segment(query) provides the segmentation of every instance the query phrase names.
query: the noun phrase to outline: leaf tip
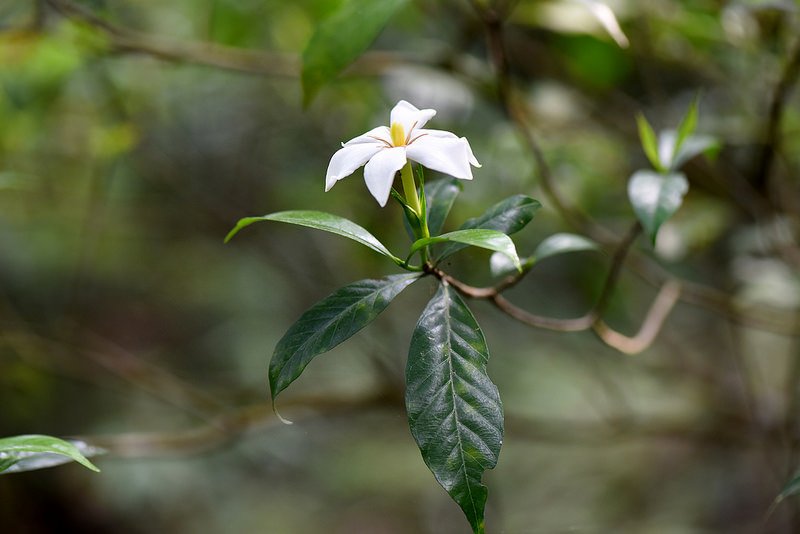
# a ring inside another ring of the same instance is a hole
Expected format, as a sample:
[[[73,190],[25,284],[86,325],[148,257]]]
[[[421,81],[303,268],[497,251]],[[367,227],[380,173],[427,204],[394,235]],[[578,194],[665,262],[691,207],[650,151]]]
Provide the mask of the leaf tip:
[[[282,416],[273,405],[273,411],[278,420],[285,425],[294,425],[293,421],[287,419]]]

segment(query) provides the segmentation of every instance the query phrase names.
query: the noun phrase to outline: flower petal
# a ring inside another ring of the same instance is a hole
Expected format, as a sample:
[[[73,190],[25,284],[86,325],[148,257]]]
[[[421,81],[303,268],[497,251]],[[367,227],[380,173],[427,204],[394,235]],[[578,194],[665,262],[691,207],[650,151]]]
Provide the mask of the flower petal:
[[[421,164],[426,167],[452,176],[456,178],[471,180],[472,176],[470,164],[474,158],[466,138],[446,138],[430,136],[422,136],[406,148],[408,158]]]
[[[392,110],[390,118],[391,123],[397,123],[403,126],[403,131],[407,137],[411,135],[411,130],[421,128],[437,113],[432,109],[426,109],[420,110],[404,100],[400,100]]]
[[[451,132],[433,129],[423,129],[421,130],[415,130],[414,138],[410,141],[413,143],[418,138],[425,136],[430,136],[438,138],[457,139],[458,137]],[[476,159],[466,138],[462,137],[461,138],[467,145],[469,160],[470,164],[476,167],[481,167],[481,165]]]
[[[370,192],[382,207],[386,205],[396,173],[404,166],[407,160],[405,147],[397,147],[388,149],[382,150],[373,156],[366,165],[364,171],[365,182]]]
[[[343,146],[348,146],[356,144],[373,143],[377,142],[391,146],[391,136],[389,128],[385,126],[382,126],[371,129],[371,130],[344,143]]]
[[[325,192],[329,191],[337,181],[342,179],[352,174],[355,170],[363,165],[379,152],[386,147],[373,139],[372,143],[361,143],[345,146],[337,151],[330,160],[326,175],[326,179]]]
[[[459,138],[456,134],[448,131],[433,129],[417,129],[414,136],[415,138],[419,137],[423,135],[429,135],[434,137],[445,138]]]

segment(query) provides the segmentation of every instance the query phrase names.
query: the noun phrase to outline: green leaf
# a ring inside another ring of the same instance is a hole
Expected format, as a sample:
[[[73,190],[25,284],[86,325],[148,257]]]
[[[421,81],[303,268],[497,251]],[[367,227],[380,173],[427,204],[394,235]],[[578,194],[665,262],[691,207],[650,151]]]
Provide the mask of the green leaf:
[[[688,182],[685,176],[680,173],[661,174],[647,170],[641,170],[634,173],[628,184],[628,196],[638,219],[650,240],[654,244],[658,230],[662,224],[678,210],[688,189]]]
[[[391,253],[382,243],[365,229],[349,220],[329,213],[307,210],[293,210],[274,213],[258,217],[249,217],[241,219],[225,238],[226,243],[232,239],[240,230],[256,222],[265,221],[277,221],[321,230],[336,234],[353,240],[395,261],[398,265],[402,265],[402,261]]]
[[[461,508],[476,534],[484,532],[484,511],[488,490],[481,482],[484,470],[495,468],[503,440],[503,419],[502,406],[497,389],[488,376],[486,370],[489,354],[484,336],[471,312],[457,294],[448,285],[441,285],[422,313],[412,337],[406,370],[406,406],[411,432],[419,447],[425,462],[438,481]]]
[[[480,229],[471,229],[467,230],[459,230],[438,236],[420,239],[413,243],[409,253],[409,257],[422,248],[428,246],[440,243],[453,242],[468,246],[474,246],[502,253],[509,257],[517,269],[521,271],[521,265],[513,241],[505,234],[496,230]]]
[[[696,128],[698,119],[698,98],[695,98],[690,105],[677,130],[676,153],[678,152],[686,139],[692,134],[693,134]]]
[[[333,348],[356,333],[376,318],[401,291],[420,277],[420,273],[389,276],[379,280],[370,279],[359,281],[341,288],[306,311],[290,328],[278,343],[274,351],[269,367],[269,382],[273,403],[279,393],[287,387],[297,378],[314,357]]]
[[[89,469],[99,473],[98,468],[88,460],[74,444],[58,438],[42,435],[22,435],[0,439],[0,472],[4,472],[14,466],[14,471],[22,471],[36,469],[64,463],[61,458],[75,461]]]
[[[426,183],[424,189],[428,207],[427,214],[429,231],[433,235],[439,234],[454,202],[461,190],[461,185],[457,180],[445,179],[441,179],[430,183]]]
[[[658,145],[655,133],[646,118],[642,114],[638,114],[636,118],[638,127],[639,134],[643,150],[651,163],[656,170],[663,171],[665,167],[662,163],[659,157]]]
[[[346,0],[339,9],[317,27],[302,54],[302,70],[301,75],[304,107],[308,105],[322,86],[334,79],[340,72],[367,49],[394,15],[409,0]]]
[[[598,250],[598,245],[592,240],[580,235],[567,233],[558,233],[548,237],[541,242],[533,253],[533,256],[537,262],[549,257],[560,254],[578,251],[593,250]]]
[[[514,195],[494,205],[479,217],[467,220],[459,230],[476,229],[485,229],[494,230],[509,235],[516,233],[526,226],[533,218],[541,206],[539,202],[524,195]],[[440,260],[464,248],[466,245],[458,243],[453,243],[444,247],[438,256]]]

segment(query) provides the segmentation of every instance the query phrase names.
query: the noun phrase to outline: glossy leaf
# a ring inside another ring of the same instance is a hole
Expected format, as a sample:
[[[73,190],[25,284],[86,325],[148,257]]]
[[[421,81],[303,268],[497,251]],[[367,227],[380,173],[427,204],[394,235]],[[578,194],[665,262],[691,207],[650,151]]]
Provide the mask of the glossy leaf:
[[[302,372],[314,357],[333,348],[353,335],[375,319],[402,290],[419,278],[421,274],[403,274],[390,276],[379,280],[370,279],[359,281],[341,288],[306,311],[290,328],[278,343],[274,351],[269,367],[269,380],[273,402],[279,393],[291,384]]]
[[[526,226],[533,218],[541,206],[539,202],[524,195],[515,195],[496,204],[479,217],[467,220],[459,230],[476,229],[485,229],[494,230],[509,235],[516,233]],[[438,255],[438,259],[443,259],[464,248],[466,244],[452,243],[444,247]]]
[[[657,233],[661,225],[678,210],[688,189],[688,182],[685,176],[679,173],[661,174],[652,171],[642,170],[635,173],[631,178],[628,185],[628,195],[637,217],[651,242],[655,243]]]
[[[636,118],[640,139],[644,153],[648,158],[652,166],[656,169],[660,171],[665,169],[665,165],[663,165],[660,159],[659,154],[658,144],[655,133],[653,129],[643,114],[639,114]]]
[[[489,355],[485,339],[475,319],[461,298],[448,285],[441,285],[422,313],[412,336],[406,371],[406,407],[411,431],[429,468],[439,482],[463,511],[475,532],[484,532],[484,510],[488,492],[481,481],[484,470],[495,468],[503,440],[503,415],[498,390],[487,375],[486,367]]]
[[[445,221],[456,198],[461,190],[461,185],[457,180],[447,179],[442,179],[425,184],[424,190],[427,201],[427,213],[428,227],[431,234],[435,235],[440,233],[444,225]]]
[[[295,210],[272,213],[264,216],[242,218],[224,239],[227,244],[240,230],[256,222],[265,221],[277,221],[321,230],[336,234],[353,240],[379,253],[392,259],[395,263],[402,264],[402,260],[396,257],[376,238],[364,228],[349,220],[329,213],[307,210]]]
[[[23,471],[47,467],[64,463],[71,460],[79,463],[88,469],[99,472],[98,468],[84,456],[75,444],[55,437],[42,435],[23,435],[0,439],[0,472]]]
[[[513,241],[505,234],[496,230],[478,229],[471,229],[467,230],[459,230],[433,237],[420,239],[413,243],[409,253],[409,257],[422,248],[428,246],[440,243],[452,242],[468,246],[473,246],[501,253],[509,257],[516,268],[521,270],[521,265]]]
[[[319,24],[303,52],[301,78],[303,89],[303,102],[306,107],[322,86],[334,79],[339,73],[367,49],[398,10],[407,3],[407,0],[346,0],[331,17]]]

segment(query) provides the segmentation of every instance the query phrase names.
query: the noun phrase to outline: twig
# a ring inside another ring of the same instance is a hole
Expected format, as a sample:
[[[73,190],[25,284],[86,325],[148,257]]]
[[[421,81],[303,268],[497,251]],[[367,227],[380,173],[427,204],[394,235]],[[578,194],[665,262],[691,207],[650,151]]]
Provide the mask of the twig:
[[[470,298],[491,300],[499,309],[511,317],[529,326],[563,332],[582,331],[592,327],[602,341],[624,353],[633,354],[643,351],[651,345],[680,295],[680,284],[672,279],[665,283],[647,314],[639,332],[635,337],[628,337],[610,328],[601,318],[607,308],[616,286],[626,257],[636,239],[642,232],[641,224],[635,223],[615,251],[599,297],[595,305],[583,316],[571,319],[562,319],[536,315],[519,308],[503,297],[502,292],[515,284],[525,275],[528,271],[508,277],[499,284],[491,287],[476,287],[468,285],[439,269],[429,265],[425,266],[425,271],[446,282],[462,294]]]
[[[626,336],[612,329],[602,320],[597,320],[593,326],[595,333],[608,345],[626,354],[636,354],[641,352],[651,345],[662,328],[667,317],[680,297],[681,287],[677,281],[669,280],[662,287],[647,314],[638,333],[632,337]]]

